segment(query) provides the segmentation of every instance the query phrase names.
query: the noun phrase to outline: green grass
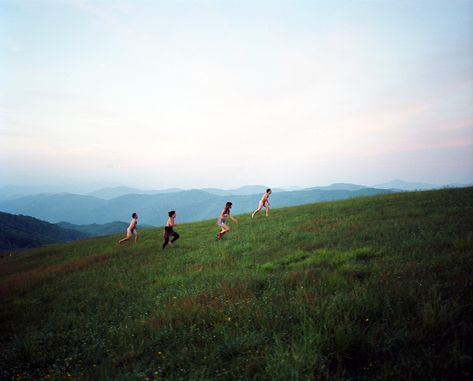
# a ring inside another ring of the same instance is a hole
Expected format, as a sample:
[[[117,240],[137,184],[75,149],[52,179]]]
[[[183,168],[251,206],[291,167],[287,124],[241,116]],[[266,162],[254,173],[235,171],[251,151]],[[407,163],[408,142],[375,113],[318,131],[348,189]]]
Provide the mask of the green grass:
[[[371,197],[274,210],[269,220],[260,214],[252,221],[249,215],[239,216],[239,223],[220,241],[214,240],[218,230],[214,220],[177,226],[181,238],[173,249],[161,251],[162,231],[157,229],[142,230],[139,244],[116,245],[119,235],[45,247],[0,258],[1,336],[0,379],[103,380],[328,380],[403,379],[456,380],[470,379],[473,353],[473,188],[467,188]]]

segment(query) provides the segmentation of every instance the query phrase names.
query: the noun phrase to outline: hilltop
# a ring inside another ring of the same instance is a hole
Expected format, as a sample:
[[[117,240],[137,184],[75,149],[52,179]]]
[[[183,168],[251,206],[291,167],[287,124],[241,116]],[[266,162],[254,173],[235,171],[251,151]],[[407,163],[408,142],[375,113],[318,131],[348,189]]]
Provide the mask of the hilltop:
[[[46,222],[32,217],[20,215],[19,216],[6,213],[0,212],[0,252],[31,248],[47,244],[77,240],[87,238],[87,234]]]
[[[239,222],[222,241],[215,241],[215,220],[180,225],[175,228],[182,237],[173,249],[161,251],[162,230],[156,228],[142,230],[139,243],[117,246],[119,235],[109,236],[44,247],[0,258],[1,332],[0,379],[154,380],[253,379],[261,380],[430,379],[469,379],[473,354],[473,280],[473,188],[382,195],[278,209],[267,219],[260,214],[254,221],[247,215],[236,216]]]
[[[118,221],[105,224],[100,224],[78,225],[62,222],[55,224],[40,220],[30,216],[18,215],[0,212],[0,252],[8,252],[12,253],[19,250],[28,249],[54,243],[59,243],[73,241],[95,236],[103,236],[118,233],[125,233],[129,223]],[[151,227],[150,226],[141,224],[141,228]]]

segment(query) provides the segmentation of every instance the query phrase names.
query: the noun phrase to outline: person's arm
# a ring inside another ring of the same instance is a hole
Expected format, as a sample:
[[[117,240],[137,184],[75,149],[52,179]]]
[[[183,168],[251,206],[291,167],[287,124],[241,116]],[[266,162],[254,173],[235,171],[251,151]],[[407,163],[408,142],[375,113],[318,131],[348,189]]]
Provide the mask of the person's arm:
[[[238,222],[235,218],[230,215],[229,216],[234,223],[238,224]]]

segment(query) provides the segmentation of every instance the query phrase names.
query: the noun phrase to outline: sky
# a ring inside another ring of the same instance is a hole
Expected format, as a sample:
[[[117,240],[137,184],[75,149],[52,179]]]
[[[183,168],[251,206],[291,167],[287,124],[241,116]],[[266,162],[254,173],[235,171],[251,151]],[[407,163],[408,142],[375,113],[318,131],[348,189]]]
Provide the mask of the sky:
[[[0,185],[54,185],[72,190],[87,187],[122,185],[151,189],[176,187],[187,188],[231,188],[253,183],[276,187],[326,185],[337,181],[373,185],[395,179],[441,184],[473,182],[473,1],[456,0],[436,1],[397,0],[311,1],[188,1],[172,0],[164,1],[0,0]]]

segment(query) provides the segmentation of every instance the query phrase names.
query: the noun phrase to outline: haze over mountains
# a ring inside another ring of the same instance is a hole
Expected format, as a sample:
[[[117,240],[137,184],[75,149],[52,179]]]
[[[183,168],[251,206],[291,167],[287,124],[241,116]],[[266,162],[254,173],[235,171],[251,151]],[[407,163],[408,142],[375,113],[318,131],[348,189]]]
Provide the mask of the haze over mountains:
[[[63,187],[43,186],[5,186],[0,188],[0,200],[6,200],[19,198],[27,196],[43,194],[51,194],[72,193],[85,196],[91,196],[107,200],[130,194],[145,194],[149,195],[181,192],[189,189],[171,188],[155,190],[146,190],[124,186],[110,187],[102,188],[91,192],[73,191],[65,191]],[[248,185],[235,189],[202,188],[198,190],[217,195],[249,195],[264,192],[268,187],[260,185]],[[297,187],[289,187],[287,188],[273,188],[273,192],[284,191],[302,190],[305,188]]]
[[[166,220],[167,212],[172,209],[177,211],[179,222],[188,222],[216,218],[225,202],[230,201],[234,202],[233,214],[249,212],[255,208],[266,186],[254,185],[229,190],[213,188],[186,190],[176,188],[160,190],[143,190],[125,187],[104,188],[86,195],[69,193],[45,193],[22,196],[17,193],[22,191],[21,187],[0,187],[0,210],[8,213],[28,215],[53,223],[66,222],[78,225],[105,224],[115,221],[129,222],[132,211],[139,214],[139,223],[162,227]],[[419,189],[431,189],[441,187],[432,184],[412,183],[396,180],[376,187],[370,187],[354,184],[340,183],[291,191],[280,188],[274,188],[274,192],[270,199],[272,207],[283,207],[323,201],[327,201],[406,190]],[[24,191],[32,191],[34,187],[27,187]],[[91,233],[85,227],[81,231]]]
[[[182,191],[182,189],[178,188],[172,188],[160,190],[143,190],[122,186],[120,187],[107,187],[88,194],[90,195],[99,198],[108,200],[128,194],[155,194],[170,193]]]
[[[130,194],[145,194],[149,195],[181,192],[189,189],[176,188],[145,190],[132,187],[122,186],[106,187],[96,190],[88,192],[77,190],[71,191],[71,189],[64,186],[24,186],[9,185],[0,187],[0,201],[34,195],[43,194],[73,193],[78,195],[89,196],[108,200]],[[272,188],[274,192],[282,192],[310,190],[316,189],[325,190],[357,190],[365,188],[388,189],[392,189],[406,191],[437,189],[447,187],[463,187],[473,185],[473,183],[464,183],[433,184],[418,182],[411,182],[400,180],[392,180],[392,181],[369,186],[346,183],[336,183],[325,186],[317,186],[305,188],[296,186],[288,187]],[[262,185],[248,185],[233,189],[203,188],[199,190],[209,193],[222,196],[227,195],[250,195],[264,192],[267,187]]]
[[[179,222],[190,222],[216,217],[226,202],[230,200],[234,203],[233,214],[252,211],[256,206],[262,194],[220,196],[200,190],[184,191],[149,195],[145,194],[128,194],[108,200],[90,196],[71,194],[45,194],[28,196],[0,202],[0,210],[10,213],[29,215],[53,223],[64,221],[79,225],[96,223],[101,224],[113,221],[129,221],[132,212],[137,212],[139,216],[139,223],[160,226],[165,223],[168,211],[172,209],[177,211]],[[271,204],[275,207],[279,207],[348,198],[358,196],[392,192],[388,190],[365,188],[357,191],[341,190],[310,190],[287,192],[275,192],[271,197]]]
[[[461,184],[450,184],[442,185],[432,184],[420,182],[407,182],[402,180],[393,180],[388,182],[374,185],[375,188],[388,189],[396,189],[408,191],[438,189],[445,187],[455,187],[463,185]],[[466,185],[468,184],[463,184]]]

